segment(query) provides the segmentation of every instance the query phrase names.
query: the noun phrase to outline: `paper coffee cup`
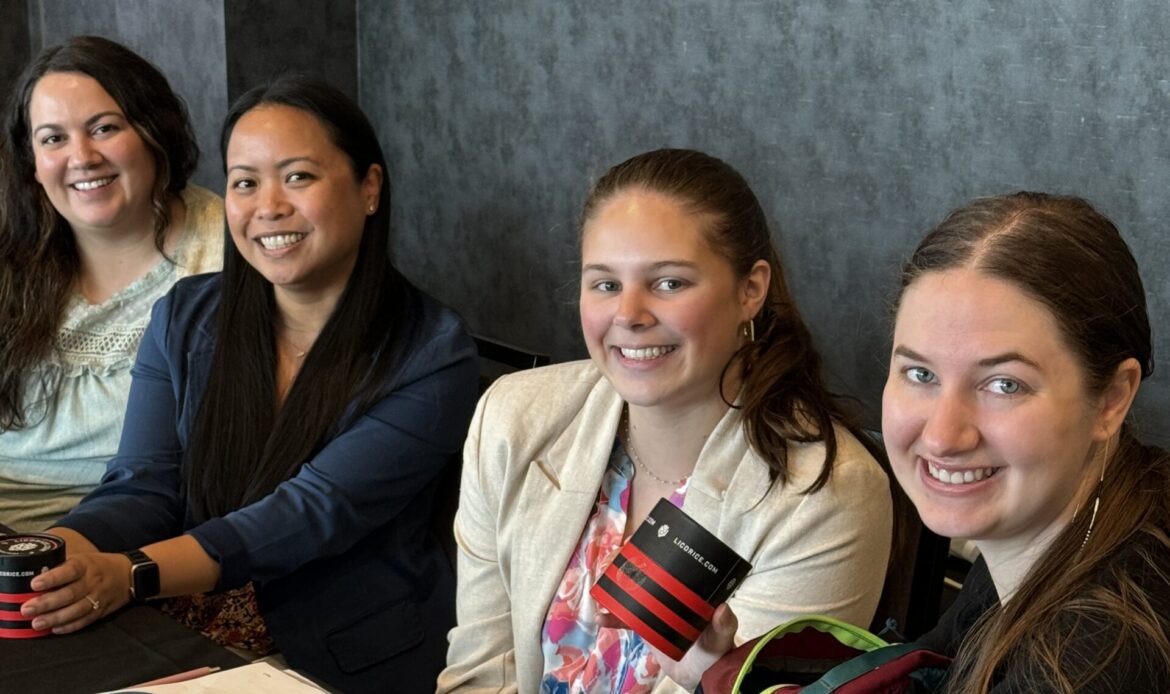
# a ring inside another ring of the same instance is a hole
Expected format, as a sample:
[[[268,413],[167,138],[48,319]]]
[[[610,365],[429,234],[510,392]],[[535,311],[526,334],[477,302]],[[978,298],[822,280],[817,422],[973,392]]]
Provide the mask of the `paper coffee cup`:
[[[591,596],[641,637],[671,658],[679,660],[710,621],[717,606],[727,600],[752,567],[750,563],[667,500],[662,498],[591,589]]]
[[[34,630],[29,619],[20,614],[21,605],[40,594],[32,590],[31,581],[37,575],[63,562],[65,558],[65,542],[57,536],[45,534],[16,534],[0,536],[0,638],[32,638],[49,634],[52,630]]]

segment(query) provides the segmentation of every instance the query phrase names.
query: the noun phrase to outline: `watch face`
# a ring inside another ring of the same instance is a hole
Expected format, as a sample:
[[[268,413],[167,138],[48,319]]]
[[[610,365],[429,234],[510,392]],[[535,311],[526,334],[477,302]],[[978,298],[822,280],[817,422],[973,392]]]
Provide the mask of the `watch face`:
[[[133,565],[131,574],[134,599],[145,600],[157,596],[160,591],[159,570],[157,564],[153,562]]]

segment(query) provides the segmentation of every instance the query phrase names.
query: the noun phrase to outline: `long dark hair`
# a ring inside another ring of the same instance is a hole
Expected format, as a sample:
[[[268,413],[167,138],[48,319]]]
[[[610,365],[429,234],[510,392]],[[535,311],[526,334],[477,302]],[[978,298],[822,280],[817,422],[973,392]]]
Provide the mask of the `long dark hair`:
[[[1135,550],[1152,575],[1168,580],[1147,546],[1170,546],[1170,453],[1140,443],[1125,423],[1116,451],[1110,454],[1095,521],[1090,513],[1079,513],[1033,565],[1010,601],[990,613],[964,640],[954,666],[953,690],[967,694],[989,691],[998,671],[1010,662],[1035,663],[1035,690],[1074,693],[1079,683],[1104,669],[1120,655],[1140,644],[1142,653],[1160,652],[1163,667],[1170,668],[1170,644],[1166,636],[1166,618],[1151,607],[1149,591],[1111,559],[1120,548],[1142,537]],[[1083,199],[1024,192],[977,200],[954,211],[925,238],[902,269],[902,292],[925,274],[967,267],[1010,283],[1049,309],[1086,378],[1086,398],[1102,394],[1122,362],[1132,357],[1140,364],[1143,379],[1153,372],[1152,342],[1144,290],[1134,257],[1114,224]],[[1079,619],[1118,637],[1104,652],[1094,653],[1070,641],[1068,624]]]
[[[73,233],[65,219],[54,209],[36,179],[29,118],[30,99],[37,82],[48,73],[77,72],[93,78],[112,97],[153,156],[157,172],[151,196],[156,246],[162,251],[165,232],[170,222],[169,201],[181,193],[200,156],[183,101],[173,92],[163,74],[149,62],[118,43],[96,36],[77,36],[60,45],[43,50],[25,69],[7,100],[3,137],[0,141],[0,431],[20,429],[30,424],[23,403],[26,396],[39,403],[53,396],[55,388],[51,382],[27,382],[30,371],[52,353],[63,312],[81,266]]]
[[[827,456],[818,477],[805,492],[816,492],[828,482],[837,453],[836,422],[856,433],[861,442],[867,442],[823,381],[821,358],[790,294],[763,209],[743,176],[724,161],[700,152],[682,149],[661,149],[640,154],[610,169],[592,188],[583,207],[581,230],[606,202],[626,190],[641,189],[665,195],[711,220],[705,231],[709,244],[730,263],[737,278],[745,278],[758,260],[765,260],[771,267],[771,282],[764,305],[755,317],[755,342],[746,342],[732,358],[741,360],[743,377],[742,407],[745,432],[751,446],[769,465],[773,478],[783,484],[788,482],[787,450],[788,442],[823,442]]]
[[[301,76],[286,75],[245,92],[231,107],[222,129],[220,147],[224,157],[236,122],[248,111],[267,104],[285,105],[312,115],[351,162],[355,179],[360,181],[374,164],[384,171],[377,210],[366,218],[355,267],[334,310],[307,356],[282,406],[276,411],[276,309],[272,285],[245,261],[229,238],[225,246],[222,292],[216,316],[216,343],[209,382],[191,432],[185,472],[189,505],[195,522],[217,517],[262,498],[283,481],[290,478],[327,443],[388,392],[393,374],[415,342],[422,297],[389,260],[390,196],[389,177],[380,145],[369,121],[354,101],[332,86]]]

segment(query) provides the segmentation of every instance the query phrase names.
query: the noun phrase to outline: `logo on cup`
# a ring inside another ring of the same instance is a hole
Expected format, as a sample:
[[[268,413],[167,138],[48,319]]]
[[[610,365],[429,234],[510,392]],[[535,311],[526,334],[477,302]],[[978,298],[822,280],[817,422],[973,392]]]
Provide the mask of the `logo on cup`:
[[[727,599],[751,568],[750,563],[667,500],[662,498],[591,589],[591,596],[641,637],[671,658],[680,659],[712,617],[716,607]]]
[[[31,587],[33,577],[63,562],[65,558],[65,542],[57,536],[44,534],[25,534],[0,537],[0,638],[29,638],[47,635],[51,630],[36,630],[32,628],[31,621],[19,612],[24,603],[38,595]]]

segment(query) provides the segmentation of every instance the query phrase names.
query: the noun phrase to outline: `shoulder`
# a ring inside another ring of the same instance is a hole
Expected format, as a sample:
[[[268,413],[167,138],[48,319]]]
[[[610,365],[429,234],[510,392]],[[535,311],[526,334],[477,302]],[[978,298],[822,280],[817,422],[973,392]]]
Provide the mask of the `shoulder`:
[[[207,189],[194,184],[188,184],[180,193],[189,221],[188,227],[193,226],[191,222],[201,225],[205,222],[212,221],[217,221],[222,225],[224,217],[224,205],[221,197]]]
[[[514,372],[503,376],[493,382],[483,396],[485,409],[496,415],[510,418],[531,418],[542,419],[552,411],[577,411],[592,397],[618,397],[590,360],[581,360]]]
[[[224,207],[222,199],[217,195],[206,189],[190,183],[181,193],[186,215],[184,229],[181,264],[187,273],[192,274],[217,271],[222,268],[224,245]]]
[[[835,425],[834,430],[837,451],[827,489],[871,493],[877,489],[885,489],[888,496],[889,478],[876,459],[857,438],[845,426]],[[826,456],[826,447],[823,442],[811,443],[790,442],[788,448],[788,463],[794,485],[799,489],[803,489],[813,482],[822,470]]]
[[[456,365],[462,365],[464,369],[478,370],[478,363],[474,343],[459,316],[455,312],[419,290],[419,310],[416,329],[403,365],[400,382],[408,383]]]
[[[207,332],[212,324],[220,296],[221,278],[220,273],[208,273],[181,278],[171,288],[154,306],[149,330],[157,331],[156,322],[169,333],[187,333],[192,331]]]

